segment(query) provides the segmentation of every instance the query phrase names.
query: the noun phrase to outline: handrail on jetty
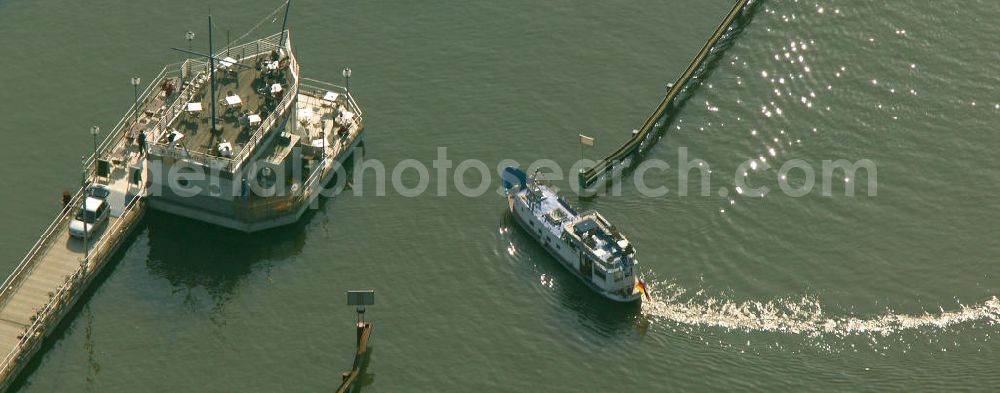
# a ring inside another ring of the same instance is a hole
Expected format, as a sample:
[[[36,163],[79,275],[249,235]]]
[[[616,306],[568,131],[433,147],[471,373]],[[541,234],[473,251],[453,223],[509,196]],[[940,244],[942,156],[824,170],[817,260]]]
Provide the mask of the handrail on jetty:
[[[600,179],[608,172],[623,169],[633,162],[627,158],[643,153],[652,145],[654,133],[658,121],[679,95],[687,89],[687,83],[693,78],[697,79],[695,74],[705,61],[710,53],[714,52],[715,45],[730,29],[735,18],[756,0],[739,0],[690,64],[685,71],[670,88],[663,100],[655,110],[625,144],[590,168],[582,171],[578,174],[578,181],[582,189],[590,186]]]
[[[43,340],[60,321],[76,301],[87,285],[110,260],[113,254],[138,224],[143,216],[145,200],[136,197],[127,203],[120,217],[106,228],[101,239],[96,241],[88,256],[73,274],[66,276],[65,282],[49,293],[49,301],[36,309],[36,313],[9,353],[0,358],[0,391],[6,390],[17,374],[26,364],[30,356],[40,348]],[[12,292],[35,266],[39,256],[53,244],[54,238],[73,215],[74,208],[85,197],[85,188],[80,188],[69,207],[61,212],[10,276],[4,281],[0,299],[0,304],[8,302]]]

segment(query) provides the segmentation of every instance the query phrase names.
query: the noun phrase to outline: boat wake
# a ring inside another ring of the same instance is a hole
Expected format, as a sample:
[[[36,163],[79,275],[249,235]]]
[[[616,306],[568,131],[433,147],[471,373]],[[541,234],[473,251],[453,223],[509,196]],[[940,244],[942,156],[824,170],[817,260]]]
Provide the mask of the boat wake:
[[[642,304],[642,313],[648,317],[689,325],[719,327],[732,330],[785,333],[812,336],[832,335],[839,336],[864,335],[878,335],[887,336],[893,333],[924,328],[940,329],[968,322],[978,321],[994,324],[1000,322],[1000,301],[996,296],[974,305],[960,305],[960,309],[949,311],[941,309],[937,313],[911,314],[899,314],[891,313],[863,317],[826,315],[818,301],[807,296],[797,299],[779,299],[767,301],[750,301],[738,302],[707,296],[701,290],[690,296],[687,290],[671,283],[661,283],[652,287],[652,299]]]

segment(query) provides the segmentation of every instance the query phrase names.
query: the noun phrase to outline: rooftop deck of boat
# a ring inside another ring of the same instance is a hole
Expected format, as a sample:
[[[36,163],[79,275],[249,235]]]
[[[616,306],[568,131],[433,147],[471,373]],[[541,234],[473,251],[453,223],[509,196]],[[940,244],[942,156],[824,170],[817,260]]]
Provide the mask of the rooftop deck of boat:
[[[232,155],[238,154],[252,135],[256,125],[271,115],[283,94],[289,91],[289,82],[287,76],[287,66],[274,72],[260,71],[261,62],[265,57],[247,59],[243,67],[237,64],[230,67],[231,71],[220,68],[216,73],[216,114],[219,131],[212,133],[212,102],[209,78],[203,75],[192,82],[196,91],[192,103],[199,103],[202,110],[195,112],[187,109],[170,124],[170,129],[178,131],[183,136],[177,140],[177,145],[182,146],[189,151],[219,156],[219,143],[229,142],[233,148]],[[240,104],[228,105],[227,99],[234,96],[239,98]],[[169,143],[170,133],[163,133],[158,142]],[[273,94],[271,88],[275,83],[282,86],[281,93]],[[259,116],[252,125],[250,119],[252,114]]]

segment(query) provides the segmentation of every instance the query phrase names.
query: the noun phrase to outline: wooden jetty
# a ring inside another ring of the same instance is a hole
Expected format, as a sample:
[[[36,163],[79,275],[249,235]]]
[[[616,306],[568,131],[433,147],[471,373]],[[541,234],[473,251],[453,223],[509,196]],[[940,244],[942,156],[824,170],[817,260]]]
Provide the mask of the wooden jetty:
[[[732,26],[737,17],[748,12],[748,8],[757,0],[739,0],[732,9],[684,72],[670,88],[667,94],[657,108],[647,119],[640,129],[634,132],[626,143],[589,169],[583,170],[578,174],[578,182],[582,190],[603,179],[607,179],[608,174],[617,175],[634,163],[634,157],[645,153],[648,149],[658,139],[656,129],[663,125],[659,121],[680,96],[688,90],[688,82],[697,78],[696,74],[702,67],[709,55],[715,52],[716,44],[724,37],[733,31]]]
[[[343,379],[341,384],[336,391],[338,393],[345,393],[350,391],[358,380],[364,367],[368,353],[368,343],[370,339],[373,327],[371,323],[359,322],[357,326],[357,347],[354,359],[353,366],[351,370],[342,374]]]

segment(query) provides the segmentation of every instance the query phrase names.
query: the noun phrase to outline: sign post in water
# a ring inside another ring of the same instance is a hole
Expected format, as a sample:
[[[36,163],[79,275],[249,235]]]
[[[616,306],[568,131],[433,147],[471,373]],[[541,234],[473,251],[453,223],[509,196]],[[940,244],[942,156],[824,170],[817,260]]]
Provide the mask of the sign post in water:
[[[357,306],[359,326],[363,324],[363,317],[365,310],[365,306],[372,305],[374,304],[374,290],[347,290],[347,302],[349,306]]]

